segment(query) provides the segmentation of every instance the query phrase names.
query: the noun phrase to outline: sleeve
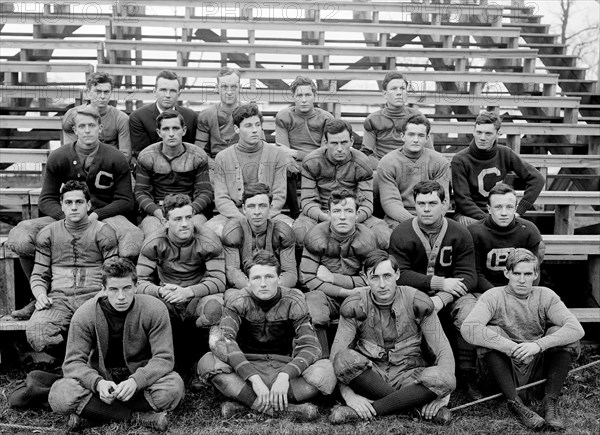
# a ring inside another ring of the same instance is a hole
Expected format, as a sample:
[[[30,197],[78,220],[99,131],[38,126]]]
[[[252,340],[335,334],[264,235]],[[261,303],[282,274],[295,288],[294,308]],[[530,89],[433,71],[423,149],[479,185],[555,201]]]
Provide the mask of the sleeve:
[[[486,215],[475,203],[471,197],[469,181],[464,162],[456,156],[452,159],[451,166],[451,170],[454,196],[456,207],[456,211],[461,214],[478,220],[484,218]]]
[[[403,206],[403,200],[398,187],[393,166],[387,164],[386,155],[380,162],[377,169],[377,181],[379,189],[380,201],[385,214],[390,218],[400,222],[410,219],[414,216]],[[395,169],[400,171],[400,167]]]
[[[516,343],[509,339],[502,336],[494,329],[486,327],[493,317],[496,310],[495,306],[497,302],[494,294],[487,292],[481,296],[473,309],[462,324],[460,331],[463,338],[469,343],[476,346],[492,349],[508,355]]]
[[[441,159],[439,162],[434,162],[435,167],[432,181],[438,182],[444,189],[446,196],[446,198],[450,199],[450,189],[451,175],[450,162],[440,155]]]
[[[144,125],[140,115],[138,111],[134,111],[129,118],[129,125],[130,141],[133,155],[136,156],[144,149],[151,144],[151,142]]]
[[[321,211],[319,197],[319,193],[316,179],[309,169],[311,162],[314,160],[311,155],[308,161],[305,159],[302,164],[301,175],[302,182],[301,183],[301,199],[302,213],[316,221],[319,222],[319,219]]]
[[[214,175],[214,186],[215,204],[219,213],[228,218],[243,218],[244,216],[240,212],[231,197],[228,190],[226,173],[221,153],[218,154],[215,160]]]
[[[416,243],[408,239],[408,236],[401,231],[414,235],[413,229],[406,226],[397,226],[390,239],[389,251],[396,259],[399,265],[400,275],[399,284],[411,286],[428,294],[432,294],[431,287],[431,282],[433,275],[427,275],[422,273],[416,272],[412,261],[417,255],[416,249],[420,249]]]
[[[441,370],[452,375],[455,373],[455,361],[450,344],[444,332],[436,312],[431,312],[422,318],[420,325],[425,340],[435,356],[435,365]]]
[[[356,343],[356,338],[358,330],[356,318],[352,316],[349,316],[346,307],[351,301],[351,299],[347,298],[342,305],[340,312],[339,323],[330,352],[330,359],[333,363],[337,354],[341,351],[354,348]]]
[[[240,377],[246,382],[249,377],[260,373],[250,364],[241,350],[236,340],[241,323],[241,318],[234,303],[231,307],[226,304],[223,310],[223,316],[220,323],[221,334],[226,345],[227,349],[227,362]],[[239,301],[237,298],[234,302]]]
[[[60,168],[59,157],[56,156],[56,151],[49,155],[47,162],[45,175],[43,181],[39,199],[39,210],[46,215],[51,217],[56,220],[62,219],[65,217],[60,204],[60,190],[62,183],[59,174],[67,169]]]
[[[136,381],[138,391],[143,390],[157,382],[161,378],[173,370],[174,364],[173,342],[171,326],[167,308],[164,304],[160,303],[149,313],[144,313],[153,319],[149,322],[149,329],[143,332],[148,338],[152,356],[145,366],[140,367],[129,377]]]
[[[118,257],[118,241],[115,230],[107,224],[102,224],[102,226],[98,232],[97,239],[97,243],[102,255],[104,261],[114,258]]]
[[[195,144],[205,151],[209,156],[211,155],[210,144],[210,128],[207,117],[200,112],[198,115],[197,127],[196,129]],[[203,110],[208,110],[208,108]]]
[[[119,153],[119,160],[114,165],[114,172],[116,177],[115,184],[115,188],[112,202],[103,207],[93,210],[98,215],[98,219],[102,220],[106,218],[118,215],[127,215],[132,211],[134,202],[131,181],[131,173],[129,169],[129,166],[124,156]]]
[[[488,252],[486,252],[487,249],[485,244],[476,242],[478,237],[471,225],[468,228],[471,233],[474,243],[475,257],[475,261],[477,277],[477,287],[476,285],[477,292],[482,293],[494,287],[494,286],[487,278],[485,274],[486,269],[487,257]]]
[[[364,129],[362,144],[360,149],[369,159],[372,169],[376,168],[378,164],[378,160],[375,153],[377,140],[375,129],[373,127],[371,117],[367,117],[363,123]]]
[[[283,152],[276,148],[274,153],[275,165],[275,170],[273,184],[271,187],[272,198],[271,207],[269,213],[269,217],[274,217],[281,213],[286,201],[287,189],[287,158]]]
[[[320,256],[313,253],[305,246],[303,250],[300,269],[302,282],[307,286],[310,291],[320,290],[328,296],[333,297],[339,297],[343,288],[337,285],[323,281],[317,277],[317,271],[320,264]]]
[[[131,160],[132,154],[132,149],[130,133],[129,122],[129,117],[125,114],[119,111],[118,110],[116,124],[117,122],[118,140],[118,147],[125,157],[128,162]]]
[[[159,298],[159,292],[160,286],[154,283],[154,277],[156,276],[157,264],[157,256],[155,248],[150,242],[151,240],[143,244],[136,267],[137,270],[138,278],[137,292],[143,294],[148,294],[153,296]]]
[[[248,283],[248,279],[242,270],[241,258],[240,253],[240,248],[243,242],[243,233],[239,219],[232,219],[225,224],[221,238],[222,240],[225,260],[226,280],[227,286],[239,289],[246,287]]]
[[[545,289],[544,294],[546,309],[546,314],[547,318],[552,325],[559,326],[559,329],[551,334],[542,337],[535,341],[540,347],[544,351],[551,348],[568,345],[581,339],[584,335],[584,331],[581,325],[575,316],[565,305],[560,299],[556,293],[549,289]]]
[[[281,234],[279,235],[280,241],[280,246],[279,259],[281,266],[282,273],[281,274],[281,286],[290,288],[294,288],[296,286],[298,279],[295,251],[295,239],[291,229],[288,225],[284,224],[280,227]]]
[[[52,258],[51,247],[51,230],[46,227],[39,232],[36,239],[35,261],[30,280],[31,291],[35,299],[41,294],[47,294],[51,284],[51,262]]]
[[[76,142],[77,138],[76,134],[74,132],[74,127],[75,125],[74,120],[76,113],[75,108],[72,108],[65,114],[62,120],[62,133],[63,133],[61,146],[69,146]]]
[[[287,111],[285,108],[277,113],[275,121],[275,136],[277,144],[285,147],[290,148],[289,136],[288,135],[289,127],[289,123],[287,117],[285,116]]]
[[[367,166],[365,166],[363,176],[358,181],[358,185],[357,194],[360,199],[361,197],[360,205],[357,211],[357,216],[356,223],[362,223],[373,215],[373,174],[371,169]]]
[[[194,186],[194,196],[192,205],[196,213],[200,213],[208,211],[208,208],[213,201],[213,192],[209,176],[208,158],[203,159],[196,170],[196,174]]]
[[[151,170],[152,160],[149,155],[143,152],[139,154],[135,178],[136,178],[136,182],[134,190],[135,198],[141,210],[142,210],[149,215],[153,215],[156,210],[159,209],[159,205],[154,202],[154,191],[151,180],[153,171]]]
[[[200,283],[188,287],[193,291],[195,297],[202,297],[213,294],[225,293],[225,263],[223,250],[221,242],[217,235],[211,231],[211,234],[206,234],[200,244],[207,251],[205,255],[205,262],[206,272]]]
[[[524,161],[515,153],[509,149],[510,163],[512,169],[516,175],[525,181],[526,186],[523,198],[519,201],[516,212],[522,216],[532,207],[538,197],[544,186],[545,180],[543,176],[538,170],[528,163]]]
[[[477,276],[475,266],[476,263],[475,256],[473,239],[468,231],[465,227],[459,227],[457,223],[456,228],[462,233],[462,237],[460,238],[458,243],[455,243],[455,251],[453,254],[453,262],[455,263],[453,278],[463,278],[463,282],[469,292],[475,289],[477,282]],[[448,232],[453,231],[449,227]]]
[[[294,300],[290,311],[293,322],[295,334],[295,338],[293,344],[292,360],[282,368],[282,372],[287,373],[290,379],[300,376],[308,367],[321,358],[321,349],[314,329],[310,322],[310,318],[306,304],[303,296],[299,296]]]

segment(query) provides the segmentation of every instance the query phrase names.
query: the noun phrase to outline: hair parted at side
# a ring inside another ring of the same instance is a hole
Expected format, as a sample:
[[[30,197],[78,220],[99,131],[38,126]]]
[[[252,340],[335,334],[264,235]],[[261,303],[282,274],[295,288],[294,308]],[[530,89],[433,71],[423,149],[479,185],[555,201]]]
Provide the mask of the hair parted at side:
[[[535,263],[535,272],[539,274],[539,260],[531,251],[524,248],[514,248],[507,257],[505,266],[507,271],[513,271],[517,264],[524,262],[531,263]]]
[[[258,116],[262,124],[263,120],[263,117],[257,105],[253,103],[245,104],[240,106],[233,110],[232,115],[233,121],[235,126],[239,127],[243,120],[254,116]]]
[[[244,262],[244,269],[245,273],[249,276],[250,271],[252,267],[259,265],[267,266],[271,266],[276,267],[277,275],[281,275],[281,267],[280,263],[277,258],[273,253],[266,250],[258,250],[252,257],[251,259],[246,259]]]
[[[422,181],[416,184],[413,189],[413,198],[416,199],[417,195],[422,194],[426,195],[433,192],[437,192],[439,198],[442,203],[445,199],[445,191],[442,185],[435,181],[428,180],[426,181]]]
[[[90,201],[91,197],[90,193],[89,188],[86,183],[74,180],[69,180],[61,187],[60,192],[60,201],[62,201],[65,193],[73,191],[83,191],[86,201]]]
[[[492,112],[484,111],[479,114],[476,119],[475,122],[476,125],[483,124],[493,124],[497,132],[501,127],[501,120],[496,114]]]
[[[244,191],[242,195],[242,204],[245,204],[246,200],[255,196],[263,194],[267,195],[270,203],[272,202],[273,196],[271,192],[270,188],[267,184],[256,182],[258,183],[250,183],[244,187]]]
[[[181,82],[179,77],[176,72],[169,70],[164,70],[160,72],[159,72],[155,80],[155,86],[157,85],[156,84],[160,78],[163,78],[167,80],[176,80],[178,83],[178,88],[182,87],[181,86]]]
[[[297,76],[294,80],[290,85],[290,90],[293,96],[294,95],[295,95],[297,88],[301,86],[310,86],[311,89],[314,95],[315,94],[317,93],[317,88],[315,84],[311,79],[306,76]]]
[[[114,80],[112,76],[105,72],[96,72],[92,73],[86,83],[86,89],[90,89],[98,84],[109,83],[111,86],[111,91],[114,87]]]
[[[137,284],[138,277],[137,274],[136,267],[132,261],[126,258],[117,257],[108,260],[104,262],[101,268],[101,280],[104,287],[106,287],[109,278],[120,278],[131,277],[134,284]]]
[[[162,206],[163,215],[167,220],[170,211],[174,209],[183,207],[187,205],[192,205],[192,201],[188,195],[184,194],[169,194],[164,198]]]
[[[76,109],[76,114],[74,118],[76,118],[78,115],[82,115],[89,116],[95,119],[98,124],[102,124],[101,117],[101,116],[97,109],[93,107],[90,105],[85,105],[87,106],[83,106]]]
[[[507,184],[503,183],[497,183],[490,191],[488,197],[488,204],[490,204],[492,195],[502,195],[510,193],[514,194],[516,197],[516,192],[514,188]]]
[[[344,131],[348,131],[350,138],[354,137],[353,136],[353,132],[351,124],[346,121],[338,119],[329,119],[326,123],[324,128],[324,132],[325,140],[328,140],[330,134],[336,134],[344,132]]]
[[[332,205],[336,205],[342,203],[348,199],[353,199],[355,203],[355,210],[358,210],[361,201],[357,194],[353,191],[348,189],[339,188],[332,190],[332,191],[328,200],[328,209],[331,210]]]
[[[386,74],[382,83],[383,90],[387,90],[387,86],[392,80],[397,79],[403,80],[408,87],[408,81],[404,75],[401,72],[397,71],[391,71]]]
[[[161,130],[160,129],[162,125],[162,121],[166,119],[169,119],[178,118],[180,122],[180,126],[183,128],[186,127],[185,121],[183,117],[179,112],[172,110],[165,110],[159,114],[156,119],[156,123],[157,129]]]
[[[370,272],[375,270],[379,264],[389,260],[392,266],[394,271],[399,271],[399,265],[395,257],[391,255],[386,251],[380,249],[376,249],[368,254],[364,261],[363,266],[363,271],[366,276]]]
[[[401,126],[401,131],[404,135],[406,132],[408,124],[421,125],[425,125],[426,129],[426,134],[429,135],[431,128],[431,124],[429,120],[424,115],[420,114],[414,114],[407,119]]]

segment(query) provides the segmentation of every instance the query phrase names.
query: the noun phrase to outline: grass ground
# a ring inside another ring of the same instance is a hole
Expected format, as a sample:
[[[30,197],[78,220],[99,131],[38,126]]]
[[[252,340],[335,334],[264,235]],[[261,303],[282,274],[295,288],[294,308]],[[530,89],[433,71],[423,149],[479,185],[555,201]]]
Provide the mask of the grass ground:
[[[271,418],[250,413],[223,421],[220,415],[220,406],[224,398],[209,387],[199,392],[189,392],[181,406],[170,414],[170,434],[241,435],[259,434],[294,435],[347,435],[420,434],[427,435],[442,434],[446,435],[481,434],[529,434],[512,416],[501,401],[495,400],[456,412],[450,426],[439,426],[407,417],[389,417],[379,418],[370,423],[358,423],[350,425],[333,426],[328,423],[327,417],[330,409],[336,401],[332,398],[324,399],[318,403],[322,417],[314,423],[297,423],[285,418]],[[570,376],[561,396],[562,416],[568,427],[566,434],[600,434],[600,364]],[[16,410],[8,407],[5,394],[0,394],[0,434],[64,433],[66,426],[66,417],[39,410]],[[149,434],[154,432],[136,425],[122,424],[113,424],[102,427],[88,429],[83,433],[99,435]],[[24,379],[26,372],[22,367],[0,367],[0,391],[5,392],[17,379]],[[584,353],[576,365],[581,365],[600,360],[600,349],[596,347],[586,347]],[[15,424],[49,428],[41,431],[24,430],[3,427],[2,424]],[[450,406],[455,406],[467,402],[466,398],[458,392],[453,395]]]

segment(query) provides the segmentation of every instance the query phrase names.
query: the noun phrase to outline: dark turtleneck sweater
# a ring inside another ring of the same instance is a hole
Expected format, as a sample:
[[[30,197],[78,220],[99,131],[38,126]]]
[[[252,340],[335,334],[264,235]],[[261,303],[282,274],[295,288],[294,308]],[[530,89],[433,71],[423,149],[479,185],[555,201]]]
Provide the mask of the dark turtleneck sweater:
[[[109,337],[107,355],[103,358],[107,368],[127,368],[124,358],[123,347],[123,341],[124,325],[127,315],[133,307],[135,299],[126,311],[118,311],[111,305],[107,296],[99,298],[99,304],[103,312],[107,322]]]
[[[482,293],[493,287],[506,285],[508,281],[504,275],[505,262],[508,255],[514,248],[525,248],[538,255],[539,246],[542,239],[539,231],[534,224],[524,219],[516,218],[506,227],[499,227],[492,219],[490,215],[485,218],[469,226],[468,229],[472,236],[475,246],[476,264],[478,279],[476,291]]]
[[[479,220],[487,215],[486,210],[487,198],[491,189],[497,184],[504,181],[508,172],[513,172],[527,183],[525,192],[517,207],[517,212],[521,216],[532,207],[544,185],[544,177],[532,166],[524,161],[508,147],[498,145],[497,141],[489,150],[480,150],[473,139],[468,147],[455,155],[451,163],[453,189],[457,213]]]

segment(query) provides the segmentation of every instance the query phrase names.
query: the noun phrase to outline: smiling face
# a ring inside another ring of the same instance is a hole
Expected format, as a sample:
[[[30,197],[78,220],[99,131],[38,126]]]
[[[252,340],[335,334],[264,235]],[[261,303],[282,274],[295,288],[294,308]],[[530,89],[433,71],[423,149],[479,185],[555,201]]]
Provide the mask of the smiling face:
[[[84,192],[80,190],[72,190],[64,193],[61,202],[61,208],[65,215],[67,222],[74,223],[78,223],[86,219],[91,206],[90,202],[86,200]]]
[[[236,74],[230,74],[218,78],[217,81],[218,91],[220,98],[221,104],[226,107],[232,107],[236,105],[239,100],[240,86],[240,77]]]
[[[536,270],[536,263],[523,261],[516,264],[512,270],[507,270],[503,273],[508,280],[508,285],[517,295],[524,296],[528,295],[532,291],[533,283],[537,278],[538,274]]]
[[[157,129],[157,134],[161,137],[164,146],[171,148],[176,148],[182,145],[183,141],[183,137],[186,132],[186,128],[184,125],[182,128],[180,119],[178,117],[174,118],[163,119],[161,122],[160,128]]]
[[[267,194],[260,194],[251,197],[246,200],[242,207],[244,213],[250,224],[251,228],[255,231],[259,229],[262,229],[266,226],[270,208],[269,198]]]
[[[487,206],[488,211],[494,223],[501,227],[506,227],[513,222],[515,216],[517,199],[515,193],[510,192],[501,195],[499,194],[494,194],[489,197],[489,203]]]
[[[499,132],[494,125],[495,124],[475,124],[474,138],[476,146],[481,150],[486,150],[490,149],[498,138]]]
[[[108,277],[104,289],[106,295],[111,306],[116,310],[122,312],[127,311],[133,302],[136,291],[136,285],[130,275],[125,277]]]
[[[248,272],[249,284],[250,290],[255,297],[261,300],[266,301],[271,300],[277,294],[277,290],[280,283],[280,278],[277,272],[277,267],[268,265],[253,265]]]
[[[396,282],[399,278],[399,272],[394,270],[390,260],[380,262],[374,269],[367,271],[367,279],[374,299],[379,303],[386,305],[394,300],[396,291]]]
[[[330,222],[331,227],[339,234],[349,234],[353,232],[356,226],[357,212],[357,206],[353,198],[346,198],[337,204],[331,203],[329,214],[331,219]]]
[[[158,106],[163,110],[168,110],[173,108],[177,102],[180,93],[179,84],[177,80],[170,80],[161,76],[156,82],[154,92]]]
[[[427,129],[426,125],[422,124],[414,124],[410,123],[406,125],[406,131],[403,133],[401,133],[401,138],[404,142],[404,147],[409,151],[414,153],[418,153],[422,151],[429,137],[427,133]]]
[[[445,204],[440,199],[437,192],[431,192],[427,194],[418,194],[415,199],[415,209],[420,222],[426,225],[431,225],[439,221],[445,213]]]
[[[85,114],[79,113],[75,117],[73,130],[77,137],[77,145],[85,149],[91,149],[97,146],[99,142],[99,135],[102,130],[102,126],[93,116]]]
[[[302,86],[298,86],[294,94],[295,106],[298,111],[305,114],[309,113],[313,110],[314,106],[315,95],[310,85],[304,85]]]
[[[331,133],[325,135],[324,144],[327,155],[333,162],[342,162],[346,160],[351,152],[350,150],[353,144],[353,139],[348,130],[341,131],[343,132],[333,134]]]
[[[234,125],[234,130],[239,136],[239,142],[247,145],[254,146],[261,142],[262,122],[258,116],[251,116],[251,117],[243,119],[240,123],[239,127]]]
[[[407,83],[402,79],[393,79],[388,83],[386,88],[383,92],[383,95],[386,101],[387,105],[397,108],[401,108],[405,105],[407,97]]]
[[[189,240],[193,235],[193,225],[192,221],[193,213],[193,209],[191,205],[185,205],[185,206],[173,209],[168,212],[167,225],[169,234],[180,240]]]

